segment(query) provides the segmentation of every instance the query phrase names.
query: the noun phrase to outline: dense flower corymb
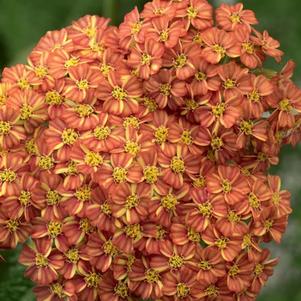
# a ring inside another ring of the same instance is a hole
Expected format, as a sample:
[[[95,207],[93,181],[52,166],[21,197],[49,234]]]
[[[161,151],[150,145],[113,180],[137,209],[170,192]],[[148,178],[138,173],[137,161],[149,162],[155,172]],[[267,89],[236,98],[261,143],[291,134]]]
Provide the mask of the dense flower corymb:
[[[19,261],[26,266],[26,275],[37,284],[34,290],[38,301],[131,301],[145,299],[168,301],[253,301],[270,276],[279,259],[272,259],[266,243],[273,241],[280,242],[291,212],[289,192],[282,189],[280,177],[268,175],[269,167],[278,163],[281,145],[298,143],[301,138],[301,91],[292,81],[294,62],[287,63],[280,72],[266,72],[263,66],[266,58],[271,57],[280,62],[283,54],[278,43],[267,31],[259,32],[254,27],[258,22],[253,12],[244,8],[242,4],[223,4],[215,10],[206,0],[155,0],[146,4],[141,14],[136,7],[119,27],[109,26],[109,20],[98,16],[85,16],[64,29],[46,33],[29,55],[27,63],[3,69],[0,88],[0,248],[13,248],[31,238],[21,253]]]

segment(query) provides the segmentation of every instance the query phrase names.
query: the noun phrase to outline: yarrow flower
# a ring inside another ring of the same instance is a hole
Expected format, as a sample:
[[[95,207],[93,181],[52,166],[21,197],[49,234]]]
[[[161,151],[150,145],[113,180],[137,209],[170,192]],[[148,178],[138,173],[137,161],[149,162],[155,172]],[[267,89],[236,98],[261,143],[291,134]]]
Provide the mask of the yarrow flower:
[[[14,248],[19,244],[25,244],[18,261],[26,267],[25,275],[37,284],[34,290],[38,301],[131,301],[143,299],[170,301],[255,300],[279,261],[271,257],[267,242],[280,243],[291,213],[290,193],[281,187],[281,178],[267,174],[269,167],[278,163],[281,146],[287,144],[296,145],[301,139],[301,90],[291,81],[295,65],[290,61],[278,72],[267,72],[263,65],[269,56],[280,62],[283,53],[279,48],[280,44],[265,31],[261,33],[254,27],[258,22],[253,11],[244,9],[243,4],[223,4],[215,10],[206,0],[154,0],[146,4],[141,14],[136,7],[118,27],[109,26],[109,19],[87,15],[63,29],[49,32],[41,39],[28,56],[28,63],[3,69],[0,87],[0,248]]]

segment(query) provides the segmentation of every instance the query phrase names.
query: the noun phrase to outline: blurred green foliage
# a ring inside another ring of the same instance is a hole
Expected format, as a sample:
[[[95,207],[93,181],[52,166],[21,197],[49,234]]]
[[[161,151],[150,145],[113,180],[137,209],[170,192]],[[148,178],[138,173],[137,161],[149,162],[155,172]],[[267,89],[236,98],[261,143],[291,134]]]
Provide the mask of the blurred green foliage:
[[[26,62],[26,57],[31,49],[47,31],[61,28],[67,26],[72,21],[86,14],[97,14],[112,18],[114,24],[119,24],[125,14],[137,5],[141,9],[146,1],[140,0],[53,0],[49,1],[39,0],[0,0],[0,69],[18,62]],[[301,207],[299,198],[301,194],[300,176],[301,158],[301,146],[294,149],[287,147],[282,151],[280,165],[272,169],[272,173],[281,174],[283,186],[292,192],[292,200],[294,211],[291,217],[288,230],[281,245],[272,247],[274,256],[280,256],[281,260],[279,265],[276,269],[274,275],[258,300],[263,301],[301,301],[301,288],[300,284],[301,274]],[[242,0],[246,7],[254,10],[260,22],[259,30],[267,29],[273,37],[281,41],[281,49],[285,51],[285,61],[290,58],[296,61],[299,66],[296,71],[295,80],[301,84],[301,22],[300,18],[301,0]],[[0,300],[13,301],[34,301],[35,299],[31,291],[31,282],[23,278],[24,268],[17,263],[18,250],[2,252],[6,261],[0,264]],[[273,67],[281,68],[273,63]]]

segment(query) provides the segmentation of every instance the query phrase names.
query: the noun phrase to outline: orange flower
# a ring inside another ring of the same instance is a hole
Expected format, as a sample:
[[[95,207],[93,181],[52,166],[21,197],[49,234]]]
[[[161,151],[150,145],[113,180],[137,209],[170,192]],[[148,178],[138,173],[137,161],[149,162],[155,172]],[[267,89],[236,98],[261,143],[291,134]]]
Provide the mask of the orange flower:
[[[4,149],[8,149],[12,148],[16,146],[21,142],[19,141],[25,140],[26,137],[24,128],[22,126],[18,125],[19,117],[18,111],[17,111],[12,108],[7,107],[3,107],[1,108],[0,109],[0,147]]]
[[[103,106],[103,111],[109,113],[125,117],[138,112],[138,106],[137,98],[142,95],[142,91],[140,82],[135,79],[137,78],[130,76],[123,76],[117,73],[108,75],[108,81],[103,81],[100,89],[98,89],[97,94],[98,98],[104,101]]]
[[[141,13],[141,17],[145,19],[146,20],[151,20],[157,18],[162,18],[167,17],[172,20],[176,13],[176,10],[174,6],[170,3],[165,1],[159,0],[154,0],[153,2],[149,2],[145,4],[143,11]]]
[[[162,58],[164,51],[164,47],[159,43],[152,39],[148,39],[144,44],[138,44],[132,49],[127,61],[128,65],[134,69],[137,73],[140,78],[145,79],[149,79],[151,75],[158,73],[158,72],[162,65]]]
[[[202,34],[202,38],[205,44],[205,48],[202,53],[202,57],[207,61],[212,64],[216,64],[220,62],[226,55],[232,58],[239,57],[240,51],[235,39],[234,34],[226,32],[226,31],[215,28],[212,28],[207,30]]]
[[[243,180],[242,176],[238,167],[228,166],[218,166],[217,172],[207,176],[207,183],[208,191],[213,194],[218,194],[224,197],[226,202],[231,205],[235,204],[243,200],[249,191],[248,184]]]
[[[243,5],[242,3],[238,3],[234,5],[231,5],[223,3],[216,11],[216,19],[219,26],[223,29],[229,31],[235,31],[241,29],[242,27],[246,27],[250,32],[251,28],[251,24],[252,25],[258,24],[258,22],[253,11],[249,10],[245,10],[243,9]]]

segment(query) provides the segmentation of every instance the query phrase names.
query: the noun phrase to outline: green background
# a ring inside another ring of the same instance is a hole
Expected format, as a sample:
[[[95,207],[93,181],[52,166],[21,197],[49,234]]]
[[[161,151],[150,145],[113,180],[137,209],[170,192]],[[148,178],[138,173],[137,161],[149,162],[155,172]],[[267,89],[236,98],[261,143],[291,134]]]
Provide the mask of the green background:
[[[47,31],[61,28],[66,26],[73,20],[87,14],[97,14],[112,18],[114,24],[119,24],[124,14],[132,9],[136,4],[141,9],[145,1],[133,0],[45,0],[0,0],[0,70],[5,66],[10,66],[19,62],[25,62],[25,58],[32,48]],[[299,177],[301,165],[301,146],[294,149],[286,146],[281,153],[281,164],[270,172],[282,175],[283,187],[292,191],[292,203],[294,211],[290,219],[289,227],[281,245],[272,247],[274,256],[280,256],[281,260],[267,286],[257,300],[262,301],[301,301],[301,206],[300,202],[301,188]],[[281,49],[286,52],[285,60],[290,58],[296,61],[298,65],[295,77],[296,82],[301,83],[301,0],[244,0],[245,6],[255,11],[260,22],[259,29],[267,29],[273,37],[281,41]],[[0,301],[35,301],[34,297],[31,292],[31,283],[23,278],[23,268],[17,264],[17,259],[19,250],[2,252],[6,261],[0,264]]]

